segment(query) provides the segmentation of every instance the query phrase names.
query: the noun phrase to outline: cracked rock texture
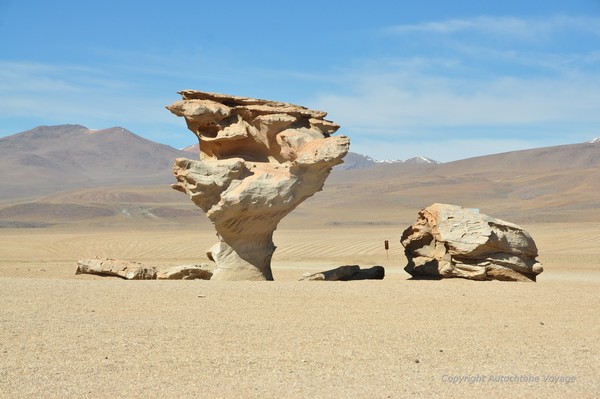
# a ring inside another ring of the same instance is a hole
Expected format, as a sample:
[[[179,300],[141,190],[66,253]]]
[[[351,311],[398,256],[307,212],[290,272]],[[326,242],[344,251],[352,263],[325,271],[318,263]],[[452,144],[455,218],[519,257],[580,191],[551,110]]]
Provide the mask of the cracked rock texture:
[[[414,277],[430,277],[434,278],[461,277],[476,280],[534,281],[543,270],[542,265],[537,261],[538,251],[534,241],[530,235],[519,226],[481,214],[477,210],[463,208],[459,206],[436,203],[420,211],[417,221],[404,231],[401,240],[409,264],[404,269]]]
[[[173,166],[177,183],[171,187],[187,194],[193,202],[205,212],[216,228],[219,241],[211,250],[211,258],[217,263],[211,280],[272,280],[271,257],[276,248],[271,237],[280,220],[302,202],[321,189],[333,166],[341,163],[349,148],[349,139],[344,136],[331,136],[340,126],[325,119],[326,113],[287,103],[189,90],[181,91],[182,99],[167,107],[173,113],[184,118],[188,127],[199,139],[200,161],[178,158]]]

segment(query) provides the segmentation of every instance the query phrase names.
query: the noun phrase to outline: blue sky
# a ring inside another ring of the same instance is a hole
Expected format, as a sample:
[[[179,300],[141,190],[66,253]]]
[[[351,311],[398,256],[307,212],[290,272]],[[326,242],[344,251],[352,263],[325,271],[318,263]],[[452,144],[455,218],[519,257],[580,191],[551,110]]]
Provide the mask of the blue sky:
[[[520,149],[581,142],[600,136],[600,0],[438,1],[223,1],[44,1],[0,0],[0,137],[24,131],[39,125],[75,123],[94,128],[122,126],[146,138],[180,148],[195,142],[193,134],[186,130],[184,121],[166,111],[163,107],[179,99],[178,90],[193,89],[290,102],[329,112],[328,118],[343,126],[339,132],[351,137],[351,150],[380,159],[405,159],[419,154],[443,161]]]

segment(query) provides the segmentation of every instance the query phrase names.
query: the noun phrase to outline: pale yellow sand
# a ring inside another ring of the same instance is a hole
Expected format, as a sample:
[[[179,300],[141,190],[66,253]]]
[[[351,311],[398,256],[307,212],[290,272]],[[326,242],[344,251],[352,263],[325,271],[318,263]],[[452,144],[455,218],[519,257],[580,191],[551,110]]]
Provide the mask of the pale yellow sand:
[[[275,241],[279,248],[274,259],[275,282],[137,281],[74,275],[76,258],[99,255],[134,260],[158,266],[204,261],[204,251],[216,240],[211,230],[161,228],[129,230],[83,229],[1,229],[0,239],[0,397],[405,397],[411,395],[423,397],[598,397],[600,383],[600,224],[591,223],[582,225],[544,224],[526,226],[536,241],[546,270],[536,283],[476,282],[463,280],[411,281],[402,270],[405,261],[398,241],[402,228],[398,226],[334,227],[307,231],[293,226],[276,232]],[[350,263],[386,265],[385,281],[332,282],[296,282],[302,273]],[[382,246],[385,239],[390,240],[389,261]]]

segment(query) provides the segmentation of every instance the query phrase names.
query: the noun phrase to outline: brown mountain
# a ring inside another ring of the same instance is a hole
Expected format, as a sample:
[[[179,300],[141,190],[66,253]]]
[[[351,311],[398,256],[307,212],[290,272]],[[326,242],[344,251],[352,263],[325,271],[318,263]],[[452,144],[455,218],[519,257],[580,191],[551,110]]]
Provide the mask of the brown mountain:
[[[284,228],[352,225],[411,224],[418,210],[435,202],[443,202],[481,209],[485,213],[519,223],[565,221],[600,221],[600,143],[584,143],[519,151],[473,158],[449,163],[370,163],[351,169],[336,168],[326,183],[324,190],[301,205],[281,223]],[[178,157],[195,158],[197,153],[180,151],[142,138],[122,128],[115,128],[93,131],[77,124],[32,129],[0,140],[0,226],[31,226],[59,223],[73,223],[128,224],[142,222],[208,224],[207,220],[187,198],[168,187],[174,181],[171,170],[174,159]]]
[[[0,139],[0,168],[3,172],[0,176],[0,200],[34,197],[69,189],[78,189],[103,186],[155,185],[160,183],[169,184],[172,180],[171,167],[176,157],[189,157],[190,153],[185,153],[174,148],[147,140],[125,129],[118,127],[93,131],[81,125],[61,125],[59,126],[42,126]]]

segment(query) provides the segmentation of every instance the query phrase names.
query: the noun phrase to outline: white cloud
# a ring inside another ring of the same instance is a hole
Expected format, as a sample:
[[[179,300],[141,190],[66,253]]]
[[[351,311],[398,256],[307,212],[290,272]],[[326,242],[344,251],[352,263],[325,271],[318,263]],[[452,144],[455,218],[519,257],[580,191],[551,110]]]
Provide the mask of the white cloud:
[[[11,134],[43,124],[79,123],[87,126],[108,127],[118,125],[128,128],[151,139],[181,147],[191,144],[196,139],[186,129],[184,121],[166,111],[164,106],[179,99],[176,91],[186,89],[211,90],[234,94],[245,94],[248,85],[247,95],[291,101],[296,100],[289,96],[290,88],[282,84],[261,84],[261,82],[319,82],[327,78],[321,75],[301,72],[232,66],[223,61],[213,60],[203,63],[198,56],[183,54],[160,57],[149,54],[113,51],[102,51],[103,61],[92,67],[77,64],[5,61],[0,60],[0,123],[0,136]],[[276,95],[273,86],[286,95]]]
[[[95,127],[105,128],[119,125],[144,135],[150,139],[165,143],[182,136],[181,141],[186,143],[185,130],[179,121],[163,108],[170,101],[154,94],[148,96],[132,74],[119,74],[112,71],[77,65],[12,62],[0,61],[0,118],[3,122],[0,128],[0,136],[12,134],[32,128],[40,124],[56,124],[75,123]]]
[[[385,28],[383,32],[387,34],[402,35],[415,33],[420,34],[452,34],[462,32],[470,32],[505,37],[510,37],[525,40],[535,40],[548,37],[553,34],[567,30],[583,32],[600,35],[600,18],[596,17],[576,16],[566,16],[562,15],[548,18],[526,19],[511,17],[494,17],[484,16],[468,19],[455,19],[443,21],[430,22],[418,24],[398,25]]]
[[[324,93],[314,101],[315,107],[328,110],[330,117],[335,117],[338,123],[357,129],[368,129],[400,136],[405,131],[407,135],[416,128],[432,128],[482,126],[509,126],[533,124],[574,123],[588,122],[600,124],[600,114],[596,111],[600,105],[600,76],[546,77],[540,78],[498,77],[488,80],[474,80],[405,73],[396,74],[361,71],[356,78],[355,91],[349,94]]]
[[[131,96],[127,97],[127,91],[132,85],[129,81],[116,79],[97,69],[74,65],[59,65],[35,63],[0,62],[0,116],[5,117],[27,116],[51,119],[55,117],[63,118],[67,116],[78,117],[83,116],[101,118],[106,118],[112,115],[126,112],[129,107],[123,106],[132,100]]]
[[[313,99],[311,106],[328,111],[329,117],[342,125],[342,130],[353,138],[353,151],[363,152],[376,158],[403,158],[422,155],[443,161],[496,152],[589,140],[600,129],[600,52],[590,43],[579,43],[575,36],[576,49],[545,44],[533,47],[521,46],[517,39],[510,49],[480,40],[481,34],[540,41],[562,32],[585,32],[600,36],[600,18],[558,16],[544,19],[494,18],[489,17],[397,26],[387,30],[392,36],[414,34],[410,39],[419,44],[424,35],[466,33],[457,41],[435,40],[435,48],[414,47],[402,57],[368,60],[353,69],[349,68],[333,78],[339,82],[340,89],[324,91]]]

